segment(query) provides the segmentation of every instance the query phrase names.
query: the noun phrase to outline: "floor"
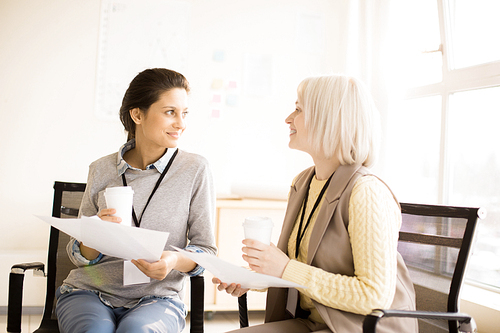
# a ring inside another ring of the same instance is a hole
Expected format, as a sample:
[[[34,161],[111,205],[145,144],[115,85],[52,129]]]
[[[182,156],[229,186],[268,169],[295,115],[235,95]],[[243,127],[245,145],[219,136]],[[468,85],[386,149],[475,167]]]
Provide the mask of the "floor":
[[[205,333],[220,333],[225,332],[239,328],[239,322],[238,313],[233,311],[234,312],[213,312],[207,313],[205,321]],[[22,332],[32,332],[37,329],[41,319],[41,314],[33,314],[29,315],[23,315],[22,324]],[[250,325],[262,323],[264,318],[264,312],[259,311],[257,312],[250,312],[249,317]],[[0,315],[0,332],[6,332],[7,319],[7,315]],[[189,323],[183,332],[184,333],[189,333]],[[189,315],[187,319],[189,320]]]
[[[239,328],[239,317],[238,312],[233,311],[229,312],[216,312],[210,313],[206,316],[205,325],[205,333],[220,333],[229,331],[234,330]],[[249,321],[250,325],[260,324],[264,322],[264,311],[250,311],[249,314]],[[187,326],[183,333],[189,332],[188,325]]]

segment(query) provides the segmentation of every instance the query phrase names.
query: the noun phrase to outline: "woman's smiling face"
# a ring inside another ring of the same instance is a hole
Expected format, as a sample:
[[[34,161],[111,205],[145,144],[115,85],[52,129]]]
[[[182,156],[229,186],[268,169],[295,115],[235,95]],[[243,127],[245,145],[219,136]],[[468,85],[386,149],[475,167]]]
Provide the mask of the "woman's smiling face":
[[[151,105],[147,112],[144,113],[140,123],[137,127],[136,132],[136,137],[140,138],[145,141],[148,145],[156,146],[159,148],[173,148],[177,147],[178,141],[186,127],[185,118],[188,112],[187,101],[187,93],[185,89],[179,88],[174,88],[161,94],[159,99]]]
[[[295,149],[310,153],[310,146],[308,138],[308,131],[305,125],[305,118],[303,104],[302,104],[300,96],[298,96],[296,103],[295,111],[288,116],[285,121],[290,127],[290,135],[289,148]]]

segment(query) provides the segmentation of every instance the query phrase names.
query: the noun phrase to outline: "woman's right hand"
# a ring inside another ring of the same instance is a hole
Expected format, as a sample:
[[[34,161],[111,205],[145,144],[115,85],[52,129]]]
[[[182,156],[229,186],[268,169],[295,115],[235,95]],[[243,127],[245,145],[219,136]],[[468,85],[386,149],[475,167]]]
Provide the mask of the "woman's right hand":
[[[120,217],[112,216],[110,215],[116,213],[115,209],[109,208],[111,209],[102,209],[97,215],[101,220],[115,223],[119,223],[121,222],[121,218]],[[98,257],[98,256],[100,252],[92,248],[85,246],[81,241],[80,243],[80,251],[83,256],[87,259],[89,260],[93,260]]]
[[[227,283],[224,283],[219,279],[213,276],[212,281],[214,284],[218,284],[217,288],[220,292],[221,291],[225,290],[228,294],[230,294],[235,297],[237,297],[241,296],[246,293],[249,289],[245,288],[241,288],[241,286],[242,285],[233,283],[228,285]]]
[[[111,215],[116,213],[116,210],[112,208],[107,208],[109,209],[102,209],[97,215],[100,219],[106,221],[115,223],[119,223],[123,220],[119,217],[115,216],[111,216]]]

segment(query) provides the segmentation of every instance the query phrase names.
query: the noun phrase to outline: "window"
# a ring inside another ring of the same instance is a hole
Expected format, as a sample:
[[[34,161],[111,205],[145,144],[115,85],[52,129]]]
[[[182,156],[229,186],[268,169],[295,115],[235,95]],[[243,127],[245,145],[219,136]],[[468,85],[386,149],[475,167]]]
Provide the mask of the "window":
[[[390,152],[394,153],[391,165],[400,166],[401,161],[405,162],[405,173],[411,177],[402,176],[390,185],[398,195],[410,189],[425,188],[425,191],[411,191],[411,202],[438,202],[438,196],[441,126],[441,118],[440,113],[442,101],[440,96],[430,96],[402,101],[391,106],[397,111],[391,114],[389,127],[390,131],[389,141],[392,145]]]
[[[498,127],[500,123],[500,87],[494,87],[455,93],[450,96],[449,107],[450,113],[449,126],[450,130],[448,147],[450,163],[448,175],[449,191],[449,202],[464,203],[471,202],[483,206],[487,209],[487,219],[480,221],[477,237],[478,239],[467,277],[494,286],[500,286],[500,146],[500,132]]]
[[[386,61],[384,65],[389,93],[389,108],[387,142],[388,180],[401,201],[481,207],[487,209],[487,217],[479,222],[476,247],[470,262],[467,279],[500,288],[500,190],[500,62],[500,21],[496,17],[500,9],[500,2],[496,0],[423,0],[418,2],[392,1],[389,15],[388,32],[384,48]]]
[[[498,41],[500,29],[500,20],[498,20],[498,11],[500,7],[497,0],[454,0],[449,2],[448,8],[450,24],[451,44],[453,51],[450,55],[453,63],[453,68],[462,68],[500,60],[500,44]]]

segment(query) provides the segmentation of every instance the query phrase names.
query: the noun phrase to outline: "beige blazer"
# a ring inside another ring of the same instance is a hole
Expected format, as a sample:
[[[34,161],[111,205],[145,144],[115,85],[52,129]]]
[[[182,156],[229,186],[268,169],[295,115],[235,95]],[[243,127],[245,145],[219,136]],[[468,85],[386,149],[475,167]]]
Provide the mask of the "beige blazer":
[[[370,173],[367,168],[357,165],[344,165],[337,169],[330,183],[313,229],[311,235],[308,252],[307,264],[317,267],[329,272],[343,275],[354,276],[354,267],[349,235],[347,229],[349,221],[348,211],[351,192],[357,179]],[[281,234],[279,239],[278,247],[287,254],[287,244],[297,216],[314,173],[314,166],[300,173],[291,189]],[[364,316],[331,308],[313,301],[315,306],[328,327],[335,333],[347,333],[362,332],[362,324]],[[398,263],[397,272],[398,276],[395,297],[390,309],[398,309],[415,310],[415,291],[402,257],[398,254]],[[287,288],[271,288],[268,290],[265,322],[279,321],[291,318],[286,310]],[[394,318],[382,319],[377,327],[377,332],[386,333],[419,332],[416,320]]]

